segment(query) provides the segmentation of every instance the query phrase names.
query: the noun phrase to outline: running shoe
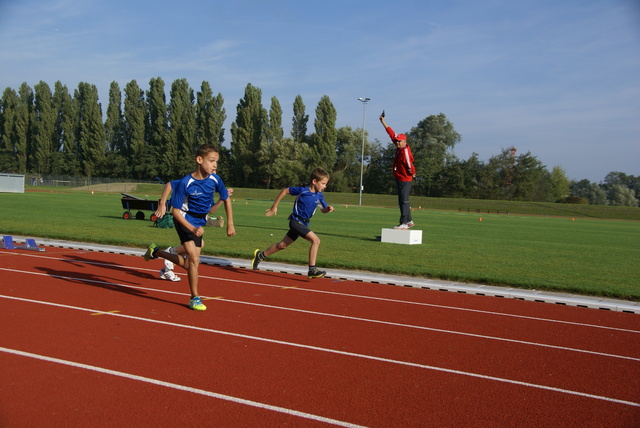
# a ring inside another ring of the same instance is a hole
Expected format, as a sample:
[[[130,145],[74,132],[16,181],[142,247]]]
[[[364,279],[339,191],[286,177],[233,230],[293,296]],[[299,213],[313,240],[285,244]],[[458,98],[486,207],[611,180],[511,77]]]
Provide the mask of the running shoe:
[[[405,230],[409,228],[409,226],[407,224],[403,223],[396,226],[392,229],[397,230]]]
[[[327,274],[326,273],[325,271],[321,271],[316,268],[313,269],[308,271],[308,278],[310,279],[323,277]]]
[[[189,308],[195,310],[200,311],[204,311],[208,308],[202,303],[200,296],[196,296],[191,298],[189,304]]]
[[[406,223],[407,228],[410,228],[414,226],[415,225],[413,221],[408,221],[410,222]]]
[[[257,248],[254,252],[254,256],[252,260],[252,269],[257,271],[259,263],[265,258],[263,257],[261,257],[261,251],[258,249]]]
[[[181,279],[178,275],[177,276],[173,270],[167,269],[166,267],[160,270],[160,278],[163,279],[175,282],[177,282],[181,280]]]
[[[169,260],[165,259],[163,259],[166,270],[173,271],[174,267],[174,263]],[[171,254],[177,254],[174,248],[172,247],[168,247],[165,251]]]
[[[144,257],[145,261],[149,261],[151,259],[155,259],[158,257],[154,254],[158,249],[158,248],[155,243],[151,243],[148,247],[148,248],[143,257]]]

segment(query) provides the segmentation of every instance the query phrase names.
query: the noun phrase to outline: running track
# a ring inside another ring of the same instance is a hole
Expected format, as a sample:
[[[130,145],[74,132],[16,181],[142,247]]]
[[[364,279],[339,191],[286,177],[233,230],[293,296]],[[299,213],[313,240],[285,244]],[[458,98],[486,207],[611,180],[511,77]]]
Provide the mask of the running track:
[[[0,427],[153,426],[349,426],[405,427],[414,426],[523,426],[640,427],[640,315],[490,297],[324,278],[313,280],[298,275],[201,265],[200,290],[209,310],[200,313],[187,309],[188,291],[186,280],[173,283],[156,279],[161,260],[146,262],[139,256],[47,247],[45,252],[0,249]]]

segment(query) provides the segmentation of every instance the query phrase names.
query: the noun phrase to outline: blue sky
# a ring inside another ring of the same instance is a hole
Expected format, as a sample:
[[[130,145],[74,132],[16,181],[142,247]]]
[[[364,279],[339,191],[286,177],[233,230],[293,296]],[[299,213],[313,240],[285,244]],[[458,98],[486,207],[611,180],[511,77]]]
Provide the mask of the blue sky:
[[[310,118],[309,129],[312,133],[315,108],[322,95],[328,95],[338,111],[338,127],[362,128],[363,108],[357,97],[372,98],[366,107],[365,126],[371,140],[388,141],[377,115],[386,109],[388,123],[398,132],[406,132],[430,115],[444,113],[463,137],[454,153],[464,160],[476,152],[483,161],[514,145],[520,153],[530,152],[551,170],[555,165],[564,168],[569,178],[600,182],[608,172],[617,171],[640,176],[640,2],[636,0],[482,0],[409,0],[383,1],[339,0],[311,1],[188,0],[182,1],[0,0],[0,88],[17,88],[25,81],[32,87],[42,79],[52,87],[59,79],[72,93],[80,81],[96,84],[105,112],[110,82],[117,81],[122,89],[133,78],[146,91],[151,77],[162,77],[168,89],[175,79],[186,78],[196,92],[204,79],[225,98],[227,141],[237,105],[248,82],[262,90],[264,107],[269,108],[271,97],[277,97],[284,111],[285,135],[289,134],[294,98],[301,94]]]

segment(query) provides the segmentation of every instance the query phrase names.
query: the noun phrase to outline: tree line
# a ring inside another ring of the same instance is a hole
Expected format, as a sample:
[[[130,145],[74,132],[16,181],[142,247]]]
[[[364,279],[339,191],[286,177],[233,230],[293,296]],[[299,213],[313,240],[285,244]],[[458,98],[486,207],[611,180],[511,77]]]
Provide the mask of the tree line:
[[[283,135],[283,107],[274,95],[267,109],[263,104],[261,90],[249,83],[236,107],[235,119],[231,124],[231,141],[226,145],[224,124],[227,118],[223,96],[219,93],[215,94],[207,81],[203,81],[198,91],[192,89],[186,79],[177,79],[171,84],[167,98],[164,81],[159,77],[150,79],[146,92],[133,80],[126,84],[123,92],[116,81],[110,84],[106,113],[104,117],[96,86],[82,81],[72,93],[59,80],[52,89],[42,80],[32,88],[25,82],[16,90],[6,87],[0,101],[0,172],[29,174],[95,177],[166,181],[180,177],[193,170],[195,148],[207,142],[220,151],[219,173],[230,186],[258,188],[276,188],[307,183],[309,170],[319,165],[331,173],[328,191],[359,192],[361,163],[364,163],[363,184],[365,193],[390,194],[395,192],[391,169],[395,147],[389,142],[369,141],[363,130],[348,126],[336,128],[337,112],[329,97],[322,96],[316,106],[312,133],[306,107],[300,94],[293,101],[290,136]],[[531,152],[519,153],[511,146],[484,162],[475,153],[465,161],[455,155],[454,148],[463,139],[444,113],[424,118],[406,134],[414,155],[417,173],[412,193],[420,196],[603,204],[637,206],[640,178],[617,172],[610,173],[600,185],[584,180],[570,182],[561,166],[549,170]]]

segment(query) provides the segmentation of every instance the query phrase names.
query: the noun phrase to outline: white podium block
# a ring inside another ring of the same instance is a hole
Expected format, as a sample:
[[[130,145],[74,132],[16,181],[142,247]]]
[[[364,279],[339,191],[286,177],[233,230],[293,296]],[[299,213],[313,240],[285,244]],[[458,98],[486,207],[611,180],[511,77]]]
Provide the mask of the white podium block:
[[[413,245],[416,244],[422,244],[422,230],[412,230],[408,229],[402,230],[398,230],[390,228],[383,228],[381,234],[381,242]]]

